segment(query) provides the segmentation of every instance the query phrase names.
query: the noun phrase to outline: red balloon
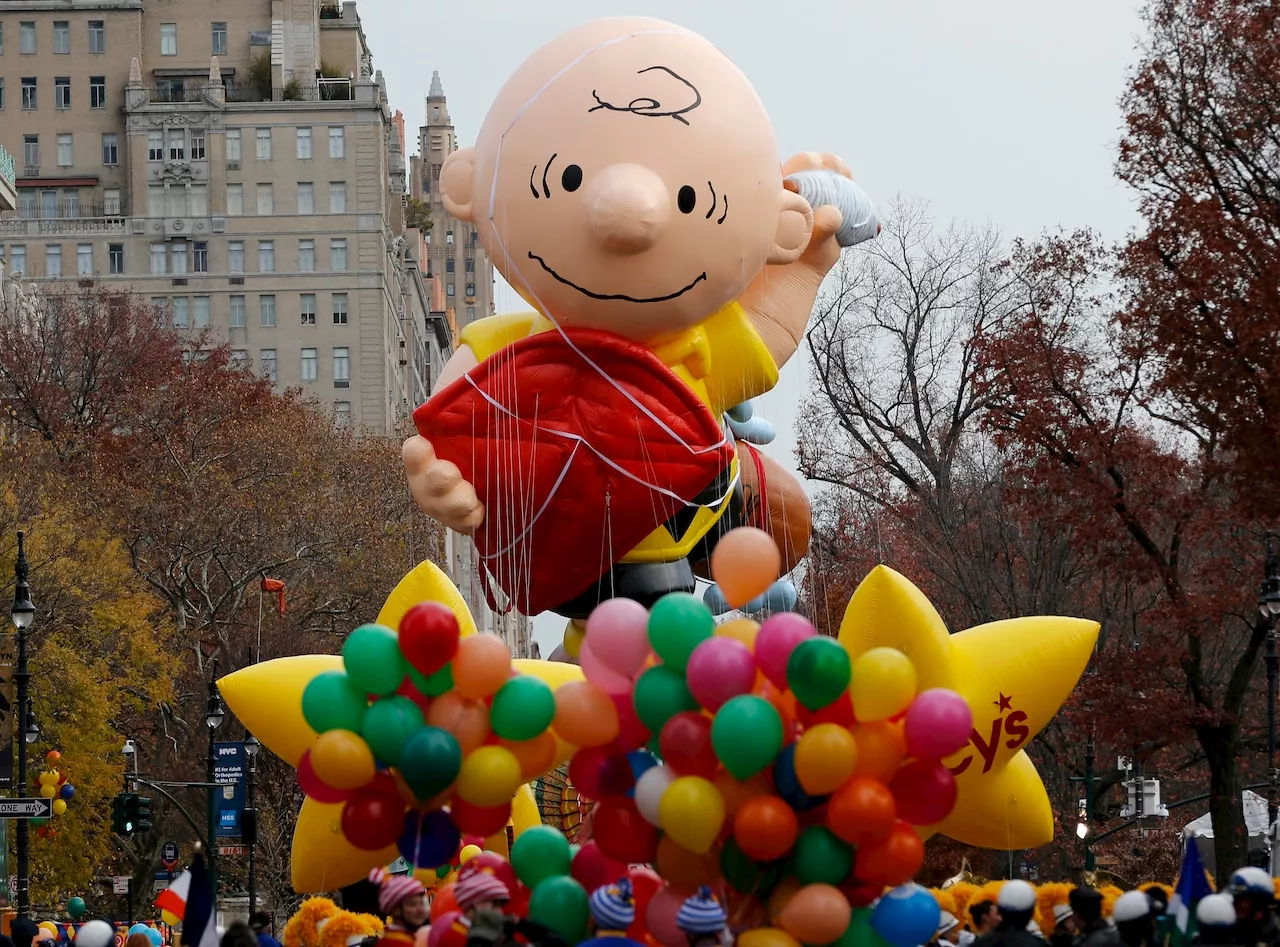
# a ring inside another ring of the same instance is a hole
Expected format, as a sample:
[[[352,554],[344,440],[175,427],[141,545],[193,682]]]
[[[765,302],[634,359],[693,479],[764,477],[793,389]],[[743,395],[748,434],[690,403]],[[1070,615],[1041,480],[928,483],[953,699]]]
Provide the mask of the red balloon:
[[[609,858],[602,853],[596,841],[587,841],[573,858],[571,866],[571,876],[581,884],[586,891],[591,892],[600,887],[616,882],[627,874],[627,864]]]
[[[433,922],[438,921],[446,914],[453,912],[459,912],[459,907],[454,893],[455,889],[455,883],[440,885],[435,891],[430,906],[430,917]]]
[[[712,721],[700,713],[692,712],[684,712],[673,715],[664,725],[659,736],[659,746],[663,761],[681,776],[696,776],[713,780],[719,764],[711,739]]]
[[[335,803],[344,801],[351,796],[351,791],[335,789],[323,782],[315,772],[310,759],[310,750],[306,750],[302,756],[297,767],[297,776],[300,787],[307,796],[321,803]]]
[[[405,659],[420,673],[426,676],[434,674],[451,661],[457,652],[460,636],[458,620],[447,606],[437,602],[424,602],[410,608],[399,622],[399,644]]]
[[[851,906],[856,909],[868,906],[880,897],[884,890],[884,885],[876,882],[864,882],[851,875],[847,880],[838,887],[845,895]]]
[[[914,828],[906,822],[899,820],[887,835],[858,846],[855,861],[854,871],[857,877],[892,887],[908,882],[922,866],[924,858],[924,845]]]
[[[344,836],[354,847],[368,851],[378,851],[396,843],[402,828],[406,806],[398,796],[391,798],[384,794],[363,789],[356,792],[344,805],[341,817],[341,825]]]
[[[577,750],[569,764],[569,780],[580,797],[590,800],[600,800],[604,795],[601,785],[602,770],[611,753],[604,747],[588,747]]]
[[[957,788],[954,776],[949,769],[938,761],[922,760],[913,760],[900,768],[888,786],[895,799],[898,818],[914,825],[930,825],[939,822],[951,813],[957,799]]]
[[[505,803],[495,807],[481,807],[473,805],[455,796],[450,803],[450,812],[454,822],[460,831],[485,837],[492,835],[504,830],[511,816],[511,803]]]
[[[656,855],[658,840],[658,829],[646,821],[639,813],[632,798],[612,796],[604,799],[596,806],[593,818],[594,827],[593,836],[601,852],[608,858],[629,864],[651,862]]]
[[[623,694],[610,694],[618,712],[619,726],[619,735],[608,747],[615,752],[624,753],[646,746],[651,738],[651,733],[640,721],[635,709],[632,694],[630,692]]]
[[[601,797],[616,796],[624,796],[634,789],[636,780],[630,760],[624,755],[611,755],[605,759],[599,771],[599,788]]]
[[[626,877],[631,883],[633,892],[636,920],[626,933],[628,937],[641,943],[646,943],[647,928],[646,911],[649,903],[657,892],[663,888],[665,883],[655,870],[647,866],[638,866],[628,870]]]
[[[856,724],[852,699],[847,691],[830,704],[816,711],[810,711],[801,704],[797,704],[797,717],[802,726],[806,729],[825,723],[833,723],[851,730]]]

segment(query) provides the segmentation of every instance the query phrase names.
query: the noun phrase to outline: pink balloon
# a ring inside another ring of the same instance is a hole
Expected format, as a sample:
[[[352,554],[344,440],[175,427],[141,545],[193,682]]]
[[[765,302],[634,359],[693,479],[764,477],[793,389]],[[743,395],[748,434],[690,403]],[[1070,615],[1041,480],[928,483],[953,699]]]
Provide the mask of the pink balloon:
[[[608,668],[627,679],[633,678],[648,657],[650,650],[647,631],[648,623],[648,612],[642,605],[630,599],[616,598],[603,602],[593,610],[587,621],[585,643],[589,642],[595,655]]]
[[[433,919],[427,930],[427,938],[426,943],[427,947],[436,947],[450,930],[455,921],[460,917],[460,912],[453,911],[442,914],[439,919]],[[415,937],[415,947],[420,946]]]
[[[686,680],[692,694],[704,708],[714,712],[733,697],[750,692],[756,676],[755,660],[750,650],[738,640],[724,636],[714,636],[699,643],[691,654],[686,667]]]
[[[937,688],[924,691],[917,696],[908,709],[904,721],[904,733],[908,754],[913,757],[935,760],[944,758],[960,750],[969,742],[972,729],[972,712],[967,702],[957,693],[948,689]]]
[[[800,642],[815,635],[816,631],[808,620],[798,614],[789,612],[773,615],[762,624],[755,639],[754,654],[757,666],[769,681],[781,690],[786,690],[788,686],[786,673],[788,661],[793,650]]]
[[[587,680],[611,695],[618,694],[630,694],[633,684],[629,678],[613,670],[598,657],[592,645],[592,639],[588,637],[583,642],[580,649],[578,659]]]
[[[657,892],[648,903],[645,914],[646,921],[650,935],[667,947],[687,947],[688,941],[685,934],[677,926],[676,919],[683,902],[690,895],[668,886]]]

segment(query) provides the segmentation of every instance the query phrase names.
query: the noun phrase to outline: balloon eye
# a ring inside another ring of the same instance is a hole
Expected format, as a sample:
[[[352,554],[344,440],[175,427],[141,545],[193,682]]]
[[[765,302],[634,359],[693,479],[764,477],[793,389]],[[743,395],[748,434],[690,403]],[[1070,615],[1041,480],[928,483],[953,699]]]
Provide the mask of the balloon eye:
[[[689,214],[695,209],[696,203],[696,192],[691,186],[685,185],[680,188],[677,201],[678,207],[681,212],[685,214]]]
[[[583,178],[583,173],[581,167],[575,164],[571,164],[566,167],[562,173],[561,184],[565,191],[570,192],[574,192],[581,186]]]

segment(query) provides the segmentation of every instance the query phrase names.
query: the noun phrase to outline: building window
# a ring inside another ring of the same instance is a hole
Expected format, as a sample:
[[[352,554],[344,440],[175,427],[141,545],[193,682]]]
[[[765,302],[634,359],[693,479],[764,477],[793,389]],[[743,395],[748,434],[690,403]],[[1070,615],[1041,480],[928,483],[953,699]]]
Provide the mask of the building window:
[[[36,26],[35,22],[20,22],[20,45],[19,49],[21,54],[35,54],[37,50],[36,39]]]
[[[258,242],[259,266],[259,271],[263,273],[270,273],[275,271],[274,241],[267,241],[263,240]]]
[[[119,162],[118,139],[117,133],[103,133],[101,138],[102,154],[102,162],[105,167],[117,166]]]
[[[105,22],[100,20],[89,20],[88,25],[89,53],[93,54],[100,54],[105,53]]]
[[[342,429],[349,428],[351,423],[351,403],[348,401],[336,401],[334,404],[334,419],[335,427]]]
[[[240,274],[244,273],[244,241],[228,241],[228,272],[234,274]]]
[[[193,326],[197,328],[204,328],[208,327],[210,320],[210,297],[206,296],[196,296],[193,300],[193,305],[192,316]]]
[[[62,192],[62,211],[61,216],[66,219],[73,219],[80,216],[79,195],[78,190],[71,190]]]
[[[260,325],[263,327],[275,327],[276,323],[276,299],[275,295],[259,295],[260,317]]]
[[[3,24],[4,23],[0,22],[0,54],[3,54]],[[3,259],[2,254],[0,254],[0,259]]]
[[[329,127],[329,157],[335,159],[340,159],[345,157],[345,139],[344,128],[341,126]]]
[[[465,287],[465,295],[468,297],[473,297],[476,295],[475,290],[475,283],[467,283]]]
[[[58,134],[56,139],[57,153],[57,163],[59,167],[71,167],[74,163],[74,157],[73,136],[68,133]]]
[[[60,245],[56,244],[51,244],[45,246],[45,275],[48,277],[62,277],[62,249]]]
[[[191,129],[189,144],[190,159],[194,161],[197,160],[205,160],[206,156],[206,146],[205,133],[204,129]]]
[[[24,165],[28,167],[38,169],[40,165],[40,158],[39,139],[38,135],[24,135],[24,146],[23,155]],[[23,197],[27,193],[23,191]]]
[[[451,282],[446,284],[446,293],[447,297],[453,298],[455,295],[455,284]]]
[[[332,296],[332,304],[333,324],[338,325],[346,325],[348,321],[348,296],[344,293],[334,293]]]
[[[25,110],[36,110],[38,106],[37,83],[37,79],[33,77],[24,77],[21,79],[22,95],[22,108]]]
[[[154,275],[163,275],[166,271],[166,247],[164,243],[150,243],[150,272]]]
[[[299,242],[299,271],[304,272],[313,272],[315,268],[315,241],[312,239],[301,239]]]
[[[256,153],[257,160],[270,160],[272,156],[272,133],[270,128],[259,128],[255,130]]]
[[[207,241],[196,241],[193,247],[193,272],[203,273],[208,271],[208,245]]]
[[[227,184],[227,214],[230,216],[239,216],[243,214],[243,184]]]
[[[231,353],[230,363],[235,369],[244,370],[248,365],[249,360],[247,350],[241,349],[233,349]]]
[[[347,254],[347,240],[343,238],[331,240],[331,270],[335,272],[345,271],[348,265]]]
[[[71,108],[71,81],[69,77],[55,77],[55,109],[64,110]]]
[[[175,297],[172,301],[172,314],[174,327],[184,329],[189,327],[189,300],[185,297]]]
[[[77,275],[82,276],[90,276],[94,274],[93,259],[93,244],[77,244]]]
[[[242,154],[241,145],[241,132],[239,128],[227,129],[225,133],[226,157],[228,162],[237,162],[241,161]]]
[[[109,262],[109,272],[113,275],[123,275],[125,271],[124,258],[124,244],[109,244],[108,248]]]
[[[115,187],[103,189],[103,214],[109,216],[116,216],[121,215],[120,189]]]
[[[475,320],[476,311],[475,306],[466,306],[466,318],[468,323]]]
[[[257,214],[263,216],[268,216],[274,214],[273,185],[269,184],[258,184],[256,192]]]
[[[312,129],[309,127],[297,127],[296,132],[297,137],[296,156],[299,159],[312,159]]]
[[[314,191],[313,184],[308,182],[299,182],[297,186],[297,212],[301,215],[310,215],[314,213]]]
[[[170,307],[169,300],[167,297],[158,297],[152,296],[149,301],[151,306],[155,309],[163,313],[167,313]]]
[[[274,383],[277,379],[276,354],[276,349],[262,349],[260,352],[260,359],[262,374],[264,377]]]
[[[4,82],[3,77],[0,77],[0,110],[3,110],[4,106]]]
[[[160,24],[161,48],[161,56],[176,56],[178,52],[177,45],[178,45],[177,28],[176,24]]]
[[[465,264],[464,269],[466,273],[473,273],[475,268],[475,261],[473,257],[468,256],[465,260]]]
[[[313,348],[303,348],[301,351],[301,381],[316,381],[318,362],[317,349]]]
[[[24,245],[12,245],[9,250],[9,262],[12,275],[25,277],[27,273],[26,249]]]
[[[164,147],[163,136],[160,131],[150,131],[148,134],[148,161],[163,161],[164,157]]]
[[[454,245],[454,233],[451,229],[446,232],[446,245]]]
[[[172,266],[171,273],[175,275],[186,275],[188,271],[188,244],[184,241],[176,241],[171,246],[171,256]]]
[[[301,325],[316,325],[316,294],[301,294],[300,299],[300,319]]]
[[[178,128],[167,130],[167,142],[168,160],[173,161],[181,161],[185,159],[185,129]]]
[[[345,214],[347,205],[347,195],[345,182],[331,182],[329,186],[330,190],[330,213],[339,214]]]
[[[342,389],[350,386],[350,364],[349,347],[334,347],[333,352],[333,370],[334,386]]]
[[[227,51],[227,22],[213,22],[211,25],[211,51],[212,55],[226,55]]]
[[[229,298],[229,326],[232,328],[241,328],[245,327],[246,321],[246,303],[244,295],[231,295]]]
[[[70,54],[70,25],[68,21],[54,21],[53,26],[54,54]]]
[[[456,268],[454,258],[450,257],[445,260],[445,269],[446,273],[454,273]]]

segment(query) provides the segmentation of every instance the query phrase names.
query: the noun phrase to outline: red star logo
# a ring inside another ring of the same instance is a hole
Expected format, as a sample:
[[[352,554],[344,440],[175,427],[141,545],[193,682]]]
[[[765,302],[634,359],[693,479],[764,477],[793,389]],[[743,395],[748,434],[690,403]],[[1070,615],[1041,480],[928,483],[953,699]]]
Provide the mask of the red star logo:
[[[1012,702],[1012,696],[1006,696],[1001,693],[998,701],[993,702],[1001,712],[1007,710],[1011,710]]]

